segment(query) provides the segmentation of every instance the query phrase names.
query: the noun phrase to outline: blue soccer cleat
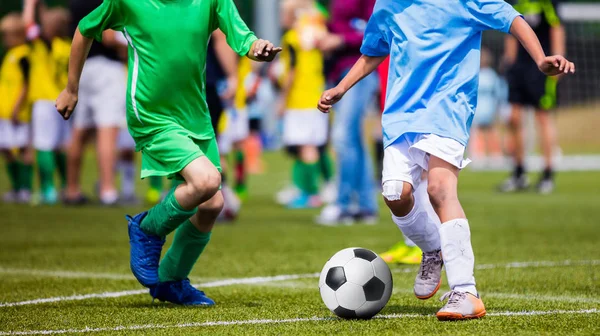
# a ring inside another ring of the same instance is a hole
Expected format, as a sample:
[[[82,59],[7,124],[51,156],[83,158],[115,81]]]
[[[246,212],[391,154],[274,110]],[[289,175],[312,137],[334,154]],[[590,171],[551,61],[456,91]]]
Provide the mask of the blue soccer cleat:
[[[159,282],[158,269],[162,248],[165,242],[164,238],[143,232],[140,225],[147,212],[143,212],[133,217],[126,216],[128,223],[128,229],[130,241],[130,268],[136,278],[143,286],[148,287],[156,286]]]
[[[155,299],[180,305],[193,306],[212,306],[216,304],[213,300],[206,296],[204,292],[197,289],[191,285],[189,279],[166,282],[161,282],[156,286],[150,288],[150,295]]]

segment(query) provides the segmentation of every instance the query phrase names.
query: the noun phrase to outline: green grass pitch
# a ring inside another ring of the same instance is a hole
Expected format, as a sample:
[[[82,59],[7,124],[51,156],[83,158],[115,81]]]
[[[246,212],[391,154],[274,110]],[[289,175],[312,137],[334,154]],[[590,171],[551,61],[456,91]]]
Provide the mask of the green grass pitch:
[[[347,321],[334,318],[321,301],[315,276],[330,256],[342,248],[359,246],[382,252],[402,237],[382,207],[379,225],[329,228],[316,226],[312,221],[317,211],[288,211],[273,204],[272,195],[287,179],[287,166],[278,154],[268,156],[269,174],[251,177],[250,196],[238,223],[217,226],[210,244],[194,270],[191,279],[217,301],[217,306],[209,309],[180,307],[153,301],[129,273],[125,213],[134,213],[144,209],[35,207],[0,205],[0,335],[45,333],[142,334],[343,334],[361,335],[374,334],[495,335],[506,334],[547,335],[600,334],[600,172],[559,173],[557,192],[549,196],[531,194],[501,195],[492,191],[504,174],[464,172],[461,177],[460,196],[470,220],[477,265],[476,278],[489,315],[482,320],[452,323],[436,321],[434,314],[442,305],[437,299],[448,287],[443,287],[434,299],[418,301],[411,292],[416,266],[393,266],[394,294],[379,318],[367,321]],[[94,181],[92,171],[86,171],[86,188],[91,189]]]

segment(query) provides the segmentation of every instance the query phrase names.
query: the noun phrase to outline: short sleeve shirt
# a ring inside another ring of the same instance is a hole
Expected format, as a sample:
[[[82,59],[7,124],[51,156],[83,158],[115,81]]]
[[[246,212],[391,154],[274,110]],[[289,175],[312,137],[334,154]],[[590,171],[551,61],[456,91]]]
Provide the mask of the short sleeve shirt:
[[[205,96],[205,72],[207,47],[211,33],[219,27],[225,34],[228,44],[240,55],[246,55],[256,38],[241,18],[232,0],[182,0],[178,1],[162,0],[105,0],[102,4],[79,23],[79,29],[84,36],[101,40],[103,30],[111,29],[123,32],[129,44],[128,62],[129,66],[127,101],[127,116],[128,126],[139,150],[152,141],[153,135],[165,131],[178,131],[194,139],[203,140],[213,139],[214,135]]]
[[[361,52],[368,56],[381,56],[390,55],[390,64],[386,102],[382,118],[385,147],[389,146],[405,133],[428,133],[453,139],[464,145],[468,142],[470,126],[476,109],[481,40],[482,32],[486,30],[497,30],[508,33],[514,19],[520,15],[512,6],[501,0],[451,0],[447,1],[431,0],[378,0],[367,26]]]

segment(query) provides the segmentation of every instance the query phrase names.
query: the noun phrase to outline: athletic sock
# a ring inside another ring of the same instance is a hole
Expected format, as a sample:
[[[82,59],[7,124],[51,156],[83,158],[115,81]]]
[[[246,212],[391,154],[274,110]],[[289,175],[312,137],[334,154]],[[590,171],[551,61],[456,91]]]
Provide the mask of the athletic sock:
[[[318,162],[313,163],[302,163],[303,167],[303,175],[304,181],[303,186],[305,187],[301,190],[306,194],[310,196],[318,194],[319,189],[318,185],[319,177],[319,169]]]
[[[318,164],[320,169],[320,172],[322,177],[325,182],[329,182],[333,177],[333,166],[331,158],[329,153],[325,147],[323,150],[320,150],[320,155]]]
[[[20,181],[19,177],[20,173],[20,163],[17,161],[13,161],[11,162],[7,162],[6,167],[9,179],[11,184],[12,190],[13,191],[18,191],[20,187]]]
[[[405,235],[403,233],[404,242],[406,246],[411,247],[416,247],[417,245],[410,239]]]
[[[439,232],[441,240],[441,249],[449,285],[452,290],[467,292],[477,296],[477,291],[475,286],[474,271],[474,256],[471,244],[469,222],[465,219],[455,219],[442,224]]]
[[[303,175],[303,166],[302,162],[298,159],[295,159],[292,168],[292,181],[294,185],[295,186],[299,189],[302,189],[303,183],[304,182]]]
[[[167,235],[179,227],[183,223],[196,213],[197,209],[189,210],[182,209],[175,197],[175,188],[172,188],[162,201],[150,209],[140,225],[143,230],[148,233],[163,237]]]
[[[235,174],[236,184],[235,188],[237,192],[242,192],[246,190],[246,182],[245,159],[245,155],[243,151],[239,150],[235,154]]]
[[[163,189],[163,177],[157,176],[150,176],[149,179],[150,188],[158,191],[162,191]]]
[[[422,207],[416,198],[415,200],[415,204],[412,210],[406,216],[402,217],[392,216],[394,222],[402,232],[406,236],[424,252],[430,252],[441,249],[438,227],[434,219],[429,218],[428,214]]]
[[[121,173],[121,193],[126,197],[132,197],[135,193],[135,173],[136,169],[134,163],[130,161],[120,161],[118,165]]]
[[[545,180],[552,180],[553,178],[554,173],[552,169],[553,168],[545,168],[542,175],[542,179]]]
[[[21,164],[19,178],[20,183],[19,184],[19,189],[22,190],[32,191],[33,179],[33,165],[31,164]]]
[[[172,244],[159,264],[159,278],[161,282],[185,280],[188,276],[199,257],[202,253],[210,240],[211,236],[211,232],[207,233],[200,232],[188,219],[176,230]]]
[[[55,155],[56,163],[61,181],[61,185],[63,189],[66,187],[67,181],[67,158],[65,153],[63,152],[56,152]]]
[[[37,160],[37,165],[40,182],[41,193],[46,193],[50,191],[55,189],[54,178],[54,173],[56,169],[56,162],[54,152],[50,151],[42,151],[38,151],[36,156]]]
[[[516,178],[520,178],[521,176],[525,174],[525,170],[523,165],[520,164],[515,166],[514,175]]]

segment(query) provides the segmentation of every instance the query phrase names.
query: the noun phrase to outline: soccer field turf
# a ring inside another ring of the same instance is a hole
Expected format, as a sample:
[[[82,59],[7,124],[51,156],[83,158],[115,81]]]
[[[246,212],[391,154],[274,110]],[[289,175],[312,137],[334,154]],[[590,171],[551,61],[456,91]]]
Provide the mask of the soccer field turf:
[[[433,315],[442,305],[437,299],[448,288],[445,284],[436,297],[426,301],[418,301],[411,292],[417,266],[393,266],[394,294],[379,318],[367,321],[347,321],[334,318],[320,300],[317,274],[329,257],[342,248],[359,246],[382,252],[400,239],[401,235],[383,208],[378,226],[318,227],[312,221],[317,211],[289,211],[273,204],[273,193],[285,182],[287,171],[278,155],[270,155],[270,173],[251,178],[250,195],[237,224],[217,226],[211,242],[192,273],[191,279],[218,302],[213,308],[188,308],[154,302],[129,272],[127,229],[124,214],[137,212],[143,209],[37,207],[0,205],[0,335],[21,334],[83,333],[108,334],[126,333],[159,334],[427,334],[600,334],[600,172],[559,174],[556,194],[541,197],[532,193],[501,195],[491,191],[503,174],[463,172],[459,194],[470,220],[476,259],[476,278],[489,315],[482,320],[462,322],[438,322]]]

